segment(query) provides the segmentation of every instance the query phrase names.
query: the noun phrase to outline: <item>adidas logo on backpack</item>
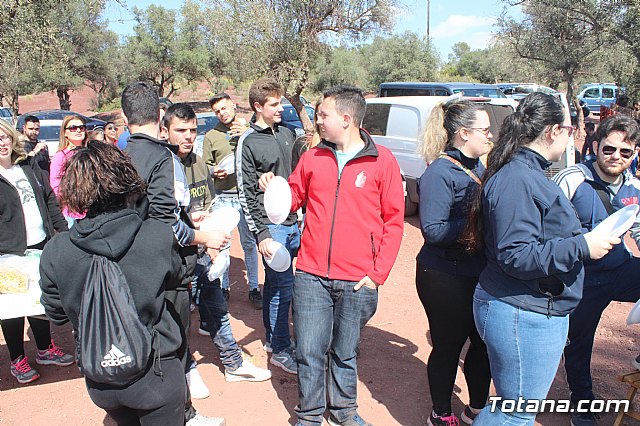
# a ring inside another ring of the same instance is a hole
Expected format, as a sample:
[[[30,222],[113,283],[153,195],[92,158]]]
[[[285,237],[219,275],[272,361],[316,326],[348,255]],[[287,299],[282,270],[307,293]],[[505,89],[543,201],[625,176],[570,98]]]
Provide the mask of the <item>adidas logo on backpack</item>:
[[[114,345],[112,343],[110,351],[104,356],[104,360],[100,363],[102,367],[114,366],[118,366],[132,362],[131,356],[128,356],[121,351]]]

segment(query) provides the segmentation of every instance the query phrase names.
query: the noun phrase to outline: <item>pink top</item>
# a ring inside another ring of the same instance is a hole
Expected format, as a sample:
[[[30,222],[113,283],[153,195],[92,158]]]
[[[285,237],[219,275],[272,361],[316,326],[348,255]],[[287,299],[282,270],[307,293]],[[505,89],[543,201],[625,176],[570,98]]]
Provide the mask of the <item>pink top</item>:
[[[59,187],[66,161],[74,155],[75,150],[66,148],[61,151],[56,152],[51,159],[50,170],[50,184],[57,197],[59,191]],[[61,211],[65,217],[70,217],[76,219],[81,219],[85,217],[85,213],[78,213],[70,212],[65,208]]]

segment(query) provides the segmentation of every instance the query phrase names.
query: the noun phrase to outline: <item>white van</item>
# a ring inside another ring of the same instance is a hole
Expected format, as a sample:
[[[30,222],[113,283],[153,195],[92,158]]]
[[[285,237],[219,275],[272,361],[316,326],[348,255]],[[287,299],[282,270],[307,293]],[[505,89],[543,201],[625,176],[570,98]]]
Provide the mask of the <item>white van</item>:
[[[439,96],[403,96],[399,97],[366,98],[367,108],[362,127],[369,132],[375,142],[390,149],[399,163],[405,186],[405,216],[411,216],[417,212],[418,200],[417,182],[427,166],[425,162],[416,152],[419,138],[422,133],[424,125],[433,107],[450,98]],[[489,116],[491,124],[491,132],[496,140],[498,136],[500,127],[504,119],[514,111],[514,106],[494,103],[492,99],[484,98],[470,98],[483,104]],[[568,147],[562,160],[553,164],[549,171],[552,176],[569,165],[574,164],[574,145]]]

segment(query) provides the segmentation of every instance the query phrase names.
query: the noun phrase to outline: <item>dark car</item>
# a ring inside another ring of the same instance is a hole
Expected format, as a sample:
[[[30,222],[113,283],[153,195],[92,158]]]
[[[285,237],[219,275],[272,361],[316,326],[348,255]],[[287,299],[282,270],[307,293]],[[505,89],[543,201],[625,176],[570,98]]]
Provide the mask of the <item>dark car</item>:
[[[25,116],[32,115],[42,121],[45,120],[60,120],[69,115],[73,115],[79,117],[85,122],[88,131],[92,131],[96,128],[104,128],[106,121],[85,116],[75,112],[63,110],[42,110],[36,111],[28,112],[19,116],[15,126],[20,132],[24,126]]]
[[[299,116],[297,112],[293,106],[289,104],[282,104],[284,109],[281,116],[282,118],[281,124],[293,131],[297,136],[301,136],[304,132],[303,126],[300,120]],[[306,111],[312,123],[314,123],[315,110],[312,106],[306,105],[305,106]]]

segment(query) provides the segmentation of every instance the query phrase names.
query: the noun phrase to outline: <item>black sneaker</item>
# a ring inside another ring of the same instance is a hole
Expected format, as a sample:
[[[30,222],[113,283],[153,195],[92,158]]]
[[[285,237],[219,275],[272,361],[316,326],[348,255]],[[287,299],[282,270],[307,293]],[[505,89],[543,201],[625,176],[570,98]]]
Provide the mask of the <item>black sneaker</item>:
[[[571,420],[570,422],[571,426],[597,426],[597,420],[598,416],[596,414],[587,412],[588,413],[579,413],[573,412],[575,413],[571,413]]]
[[[230,293],[229,289],[224,289],[223,287],[222,291],[224,299],[228,302],[230,298]]]
[[[263,298],[261,294],[259,289],[253,289],[255,290],[250,290],[248,296],[250,301],[256,310],[261,310],[263,307]]]
[[[436,415],[435,411],[432,411],[427,421],[427,426],[459,426],[460,424],[459,419],[454,414],[450,413],[444,414],[440,416]]]
[[[640,370],[640,355],[639,355],[634,359],[632,360],[632,364],[636,369]]]

